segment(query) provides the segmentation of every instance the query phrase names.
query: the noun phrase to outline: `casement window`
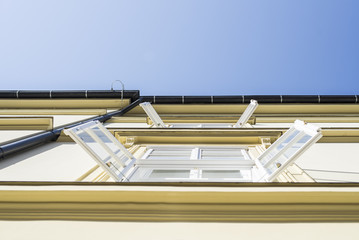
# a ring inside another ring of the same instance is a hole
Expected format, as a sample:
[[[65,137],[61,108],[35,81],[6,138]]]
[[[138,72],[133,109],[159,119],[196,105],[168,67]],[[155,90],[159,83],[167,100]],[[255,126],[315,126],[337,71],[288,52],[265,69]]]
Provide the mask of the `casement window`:
[[[148,116],[152,121],[154,127],[163,128],[168,128],[166,127],[175,128],[233,128],[240,128],[245,127],[246,124],[258,106],[258,104],[256,100],[251,100],[250,103],[239,119],[236,123],[237,124],[213,123],[192,124],[190,123],[175,123],[167,125],[164,123],[159,115],[150,103],[148,102],[141,103],[140,105]]]
[[[294,163],[297,158],[322,137],[321,130],[320,128],[314,125],[308,124],[300,120],[296,120],[293,126],[286,132],[276,141],[262,154],[255,160],[257,168],[254,171],[254,178],[257,181],[272,181],[285,169],[289,166]]]
[[[98,121],[95,121],[87,123],[71,128],[63,130],[65,134],[68,135],[78,144],[95,160],[98,165],[102,167],[105,171],[113,180],[117,181],[121,181],[124,177],[124,175],[130,168],[134,164],[136,160],[130,152]]]
[[[251,169],[255,162],[250,158],[247,148],[235,146],[154,146],[148,146],[145,154],[137,162],[136,167],[131,174],[127,178],[131,181],[239,181],[251,181]]]
[[[140,105],[154,124],[155,127],[164,128],[166,128],[166,126],[160,117],[151,104],[152,103],[146,102],[142,102],[144,103],[140,103]]]
[[[247,148],[242,146],[186,146],[182,145],[172,146],[147,146],[147,151],[141,158],[137,159],[98,121],[87,123],[65,130],[65,134],[70,136],[102,167],[104,171],[116,181],[213,181],[231,181],[240,182],[244,181],[263,182],[269,182],[273,181],[305,151],[312,145],[321,138],[321,131],[319,127],[296,120],[293,126],[256,159],[251,159]]]

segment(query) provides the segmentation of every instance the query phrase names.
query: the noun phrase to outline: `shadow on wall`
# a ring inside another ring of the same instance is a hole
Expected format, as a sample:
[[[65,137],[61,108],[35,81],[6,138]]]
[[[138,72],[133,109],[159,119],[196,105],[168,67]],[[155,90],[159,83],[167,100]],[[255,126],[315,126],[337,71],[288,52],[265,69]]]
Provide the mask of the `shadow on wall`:
[[[359,172],[338,171],[327,170],[317,169],[302,169],[305,171],[311,176],[318,182],[350,182],[354,183],[355,182],[359,182]]]
[[[3,159],[0,160],[0,170],[8,167],[12,165],[16,164],[29,158],[33,157],[42,153],[50,150],[56,147],[58,145],[53,143],[52,143],[48,143],[46,144],[38,145],[28,149],[30,150],[17,154],[12,155],[7,158]]]

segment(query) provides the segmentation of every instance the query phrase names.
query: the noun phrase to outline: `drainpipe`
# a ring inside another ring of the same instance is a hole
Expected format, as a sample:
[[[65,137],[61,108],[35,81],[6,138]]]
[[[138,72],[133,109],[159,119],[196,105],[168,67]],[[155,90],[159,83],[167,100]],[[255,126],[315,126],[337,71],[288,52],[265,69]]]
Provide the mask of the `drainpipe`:
[[[51,142],[56,141],[60,135],[63,129],[72,127],[88,122],[97,120],[101,122],[104,122],[115,116],[121,116],[123,115],[138,105],[144,100],[141,97],[129,105],[122,109],[109,113],[99,116],[80,121],[66,125],[61,126],[47,131],[35,134],[4,143],[3,145],[0,145],[0,160],[7,158],[9,156],[26,151],[34,147]]]

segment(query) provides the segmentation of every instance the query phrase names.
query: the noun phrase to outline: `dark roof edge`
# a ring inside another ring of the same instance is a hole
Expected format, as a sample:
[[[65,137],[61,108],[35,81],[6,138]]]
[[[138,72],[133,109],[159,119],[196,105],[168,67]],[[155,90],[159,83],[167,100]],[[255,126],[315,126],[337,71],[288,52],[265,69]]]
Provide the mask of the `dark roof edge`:
[[[214,96],[144,96],[145,101],[151,102],[154,104],[232,104],[249,103],[251,99],[255,99],[260,103],[305,103],[327,104],[331,103],[344,104],[342,103],[355,104],[359,102],[359,95],[216,95]],[[77,99],[114,98],[121,98],[122,94],[121,90],[112,91],[110,90],[44,90],[40,91],[34,90],[0,90],[0,99]],[[122,93],[124,98],[131,98],[132,103],[140,97],[140,90],[126,90]]]
[[[351,104],[357,104],[359,100],[359,95],[229,95],[227,96],[223,95],[221,96],[216,96],[143,96],[144,101],[148,101],[154,104],[234,104],[249,103],[252,98],[258,101],[258,103],[264,104],[277,103],[295,103],[302,104],[306,103],[325,104],[342,104],[346,103]]]
[[[113,90],[115,91],[109,90],[44,90],[40,91],[34,90],[35,91],[27,90],[0,90],[0,99],[61,99],[78,98],[83,99],[83,98],[87,99],[102,98],[122,98],[122,90]],[[139,98],[140,94],[140,90],[124,90],[123,93],[123,98],[129,98],[133,101]]]

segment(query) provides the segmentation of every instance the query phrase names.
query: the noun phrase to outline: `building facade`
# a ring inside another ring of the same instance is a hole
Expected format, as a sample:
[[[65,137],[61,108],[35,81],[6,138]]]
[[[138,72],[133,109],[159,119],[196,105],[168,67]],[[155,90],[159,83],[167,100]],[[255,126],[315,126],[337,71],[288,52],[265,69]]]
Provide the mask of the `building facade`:
[[[358,237],[356,230],[359,217],[359,105],[357,96],[287,96],[283,95],[263,96],[140,96],[140,91],[0,91],[0,155],[0,227],[7,236],[22,236],[10,230],[17,227],[36,229],[47,228],[53,230],[37,233],[62,239],[70,236],[95,238],[96,234],[114,236],[119,228],[122,236],[141,238],[164,239],[173,236],[177,239],[217,238],[221,236],[236,239],[240,236],[285,238],[296,233],[298,238],[321,236],[329,239],[346,234],[348,239]],[[306,129],[301,132],[293,128],[297,119],[317,133],[309,145],[310,135]],[[53,231],[72,228],[68,226],[86,227],[86,233],[74,228],[70,231],[60,231],[56,237],[52,235]],[[263,166],[266,174],[257,178],[257,170]],[[250,110],[252,100],[259,104]],[[115,138],[118,144],[110,141],[111,136]],[[140,228],[146,232],[135,231]]]

